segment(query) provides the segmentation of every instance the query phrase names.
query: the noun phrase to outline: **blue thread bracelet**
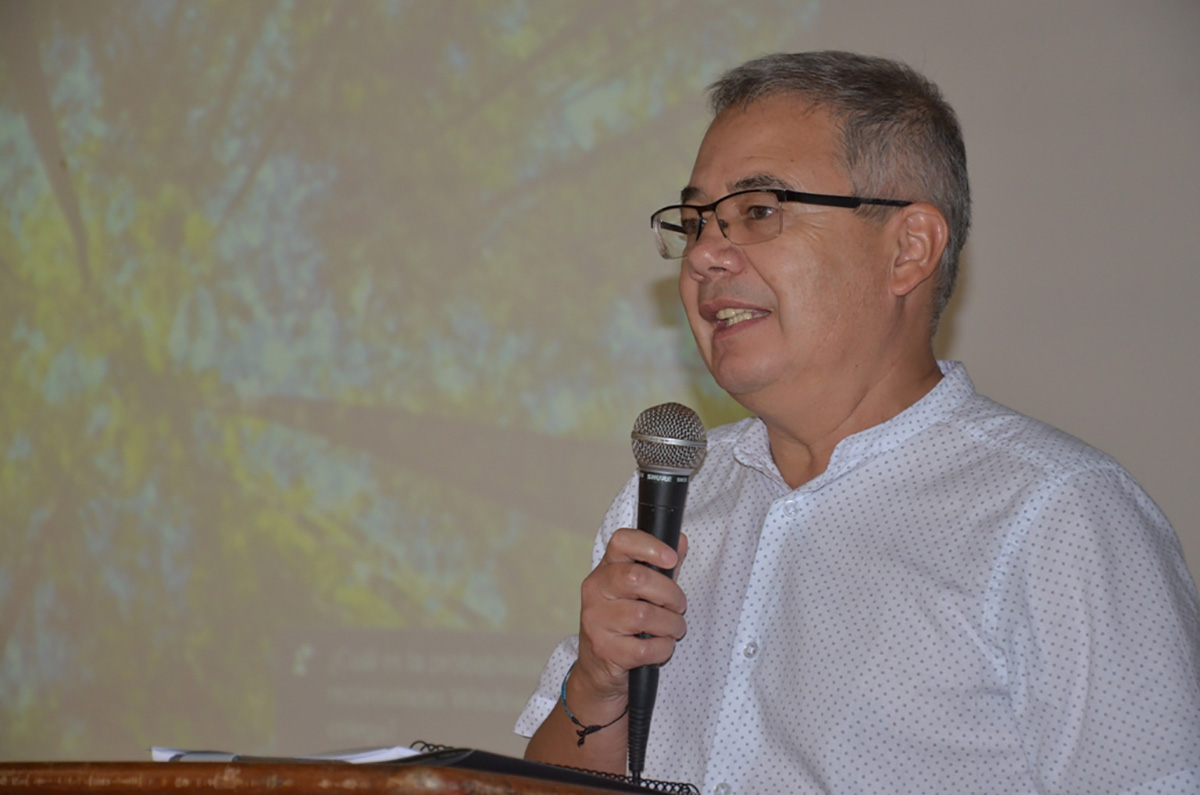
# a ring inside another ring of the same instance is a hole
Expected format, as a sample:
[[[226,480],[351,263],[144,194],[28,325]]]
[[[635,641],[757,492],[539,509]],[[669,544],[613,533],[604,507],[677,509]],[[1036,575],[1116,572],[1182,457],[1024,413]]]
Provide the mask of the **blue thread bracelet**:
[[[583,746],[587,735],[594,733],[610,726],[621,720],[628,711],[628,703],[621,714],[607,724],[601,725],[596,724],[586,725],[576,718],[567,705],[566,699],[567,681],[575,666],[573,661],[563,679],[561,688],[560,701],[566,714],[573,723],[580,728],[575,731],[579,738],[577,745]]]

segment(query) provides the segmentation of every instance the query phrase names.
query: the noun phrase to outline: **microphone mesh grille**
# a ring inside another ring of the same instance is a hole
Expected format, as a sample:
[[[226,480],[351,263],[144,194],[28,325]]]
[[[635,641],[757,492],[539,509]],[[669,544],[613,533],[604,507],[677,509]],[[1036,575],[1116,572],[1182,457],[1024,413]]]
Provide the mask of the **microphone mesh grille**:
[[[662,468],[692,472],[702,464],[706,449],[706,432],[697,414],[691,409],[679,403],[666,403],[646,409],[640,414],[635,422],[632,433],[632,446],[634,456],[639,468]],[[658,440],[638,437],[661,437]]]

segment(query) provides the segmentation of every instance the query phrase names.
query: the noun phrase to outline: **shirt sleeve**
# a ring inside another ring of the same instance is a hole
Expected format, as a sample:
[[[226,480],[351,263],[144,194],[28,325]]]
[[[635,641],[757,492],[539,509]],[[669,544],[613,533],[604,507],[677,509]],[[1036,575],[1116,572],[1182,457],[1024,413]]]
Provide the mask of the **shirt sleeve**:
[[[561,641],[552,653],[542,671],[537,688],[527,702],[514,727],[514,733],[530,738],[553,709],[559,698],[563,679],[578,655],[578,635],[571,635]],[[615,499],[606,513],[593,547],[592,564],[593,569],[598,565],[613,534],[618,529],[631,526],[635,519],[637,488],[637,477],[633,475]]]
[[[1182,792],[1178,784],[1200,780],[1200,614],[1195,587],[1183,560],[1180,544],[1168,521],[1127,472],[1115,467],[1086,470],[1041,489],[1021,514],[1000,569],[997,628],[1006,659],[1008,687],[1018,728],[1039,793]]]

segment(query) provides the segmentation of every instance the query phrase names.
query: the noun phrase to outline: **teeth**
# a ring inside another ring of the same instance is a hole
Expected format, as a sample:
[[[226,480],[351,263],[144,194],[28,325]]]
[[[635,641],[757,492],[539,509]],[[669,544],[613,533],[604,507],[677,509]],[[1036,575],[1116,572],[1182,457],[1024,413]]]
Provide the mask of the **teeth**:
[[[762,315],[763,313],[748,309],[740,308],[726,308],[719,310],[716,314],[717,320],[722,322],[723,326],[728,327],[739,323]]]

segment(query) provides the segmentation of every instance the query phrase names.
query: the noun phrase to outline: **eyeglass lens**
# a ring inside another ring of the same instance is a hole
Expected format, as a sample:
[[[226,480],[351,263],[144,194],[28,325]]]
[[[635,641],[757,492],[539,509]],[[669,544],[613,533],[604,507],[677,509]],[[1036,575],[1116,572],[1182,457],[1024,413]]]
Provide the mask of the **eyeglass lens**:
[[[778,236],[782,229],[782,215],[778,196],[769,192],[747,192],[730,195],[718,202],[708,218],[695,207],[681,206],[665,208],[656,215],[654,227],[658,238],[660,253],[667,258],[682,257],[696,242],[709,220],[715,216],[721,231],[729,241],[738,245],[748,245],[766,241]]]

